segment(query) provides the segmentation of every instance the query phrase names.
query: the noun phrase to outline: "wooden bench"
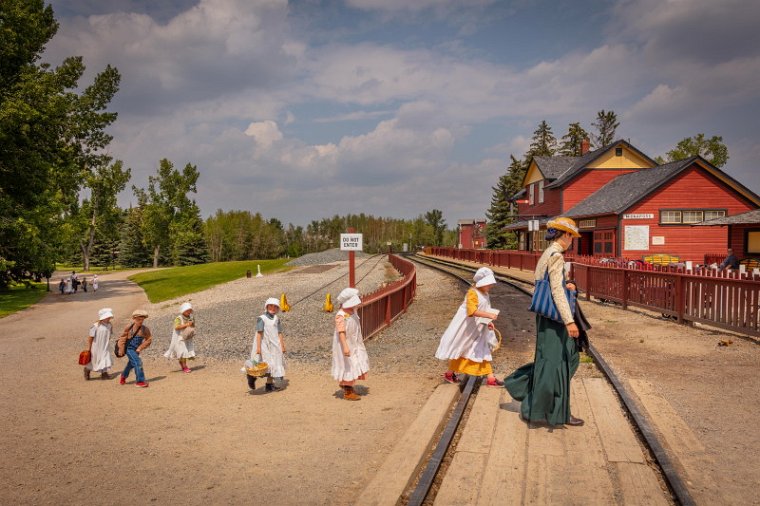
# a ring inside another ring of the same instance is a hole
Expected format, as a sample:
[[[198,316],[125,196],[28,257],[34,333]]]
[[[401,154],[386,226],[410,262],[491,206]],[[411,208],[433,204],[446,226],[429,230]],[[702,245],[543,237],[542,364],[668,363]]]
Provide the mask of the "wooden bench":
[[[674,264],[680,263],[681,261],[680,257],[675,255],[667,254],[657,254],[647,255],[643,257],[643,261],[650,264],[654,265],[667,266]]]
[[[760,269],[760,259],[754,258],[746,258],[739,261],[740,265],[745,265],[747,272],[751,273],[755,269]]]

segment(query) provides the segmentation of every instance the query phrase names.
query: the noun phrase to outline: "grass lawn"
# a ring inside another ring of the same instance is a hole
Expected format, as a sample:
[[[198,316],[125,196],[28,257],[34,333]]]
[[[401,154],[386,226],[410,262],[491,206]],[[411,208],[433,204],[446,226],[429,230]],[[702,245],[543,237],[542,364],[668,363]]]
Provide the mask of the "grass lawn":
[[[0,318],[7,316],[23,309],[36,303],[46,295],[46,283],[32,283],[28,289],[24,284],[17,285],[13,285],[8,289],[4,290],[0,290]]]
[[[284,264],[290,259],[278,259],[276,260],[260,260],[225,262],[220,262],[164,269],[132,275],[128,278],[137,283],[146,293],[152,303],[160,302],[203,290],[219,284],[231,281],[245,276],[248,269],[255,276],[257,272],[257,265],[261,266],[262,273],[271,272],[283,269]]]

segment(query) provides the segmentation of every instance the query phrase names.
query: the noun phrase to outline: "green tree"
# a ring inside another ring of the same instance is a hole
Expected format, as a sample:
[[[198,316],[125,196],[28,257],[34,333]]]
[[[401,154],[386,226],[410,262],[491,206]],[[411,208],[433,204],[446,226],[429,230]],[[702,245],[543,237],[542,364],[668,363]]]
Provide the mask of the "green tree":
[[[98,165],[111,138],[104,129],[116,119],[116,114],[105,111],[117,89],[120,77],[117,70],[109,66],[95,77],[92,85],[77,93],[85,68],[81,57],[68,57],[55,69],[44,63],[38,64],[46,43],[56,34],[58,26],[50,6],[44,6],[43,0],[3,0],[0,4],[0,144],[0,250],[0,286],[13,279],[20,279],[30,272],[51,271],[64,240],[64,222],[71,216],[70,211],[78,208],[79,192],[90,167]]]
[[[199,173],[196,167],[188,163],[180,173],[168,159],[161,159],[156,176],[150,176],[147,190],[133,186],[133,190],[143,210],[142,217],[142,231],[143,239],[153,252],[153,267],[157,267],[163,259],[169,259],[175,263],[188,261],[192,258],[203,258],[199,253],[205,243],[202,222],[198,208],[194,201],[189,198],[188,194],[197,192],[197,183]]]
[[[709,139],[705,138],[705,134],[700,133],[692,137],[685,138],[678,142],[677,146],[666,153],[667,161],[671,162],[681,160],[698,155],[704,158],[713,165],[720,168],[724,166],[729,158],[728,148],[723,142],[722,136],[713,136]]]
[[[75,217],[78,222],[78,245],[81,251],[84,271],[88,271],[90,267],[90,259],[95,243],[96,235],[100,232],[104,233],[118,221],[121,211],[117,205],[117,196],[125,187],[131,176],[131,169],[123,169],[121,160],[90,170],[86,176],[86,186],[90,191],[90,198],[83,201],[80,212]]]
[[[130,207],[126,212],[125,219],[120,231],[120,240],[118,250],[118,263],[124,267],[144,267],[150,265],[151,259],[150,251],[144,243],[142,231],[143,207]]]
[[[503,249],[506,245],[508,232],[504,230],[504,227],[512,222],[513,218],[513,210],[510,200],[511,194],[510,174],[508,170],[499,178],[496,186],[492,187],[493,193],[490,207],[485,213],[487,220],[486,234],[487,236],[487,247],[491,249]]]
[[[616,130],[620,125],[615,112],[611,111],[600,110],[598,111],[596,120],[591,125],[596,128],[597,132],[594,136],[592,140],[594,147],[598,148],[602,148],[607,146],[613,142],[615,138]]]
[[[550,125],[544,119],[539,124],[533,135],[528,153],[528,157],[539,156],[552,156],[555,154],[557,147],[557,140],[553,133]]]
[[[443,245],[444,233],[446,229],[446,223],[442,215],[442,210],[434,209],[425,213],[425,220],[429,226],[433,229],[433,233],[434,245],[439,246]]]
[[[559,153],[565,156],[573,156],[578,157],[582,155],[582,143],[584,140],[589,138],[589,134],[582,127],[579,122],[569,124],[567,133],[562,138]]]

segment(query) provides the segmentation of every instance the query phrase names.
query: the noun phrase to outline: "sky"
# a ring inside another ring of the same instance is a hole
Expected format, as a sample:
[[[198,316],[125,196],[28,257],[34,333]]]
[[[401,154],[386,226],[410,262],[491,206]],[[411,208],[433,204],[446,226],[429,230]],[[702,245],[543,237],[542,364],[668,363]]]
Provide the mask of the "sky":
[[[506,172],[510,155],[522,157],[539,122],[546,119],[559,139],[576,121],[589,131],[599,109],[616,111],[621,124],[616,133],[653,158],[664,154],[680,140],[700,133],[722,136],[731,156],[723,171],[760,194],[760,2],[752,0],[362,0],[52,0],[60,30],[48,45],[42,60],[56,65],[68,56],[82,55],[88,71],[79,84],[86,85],[110,63],[122,74],[121,86],[109,109],[118,113],[109,153],[132,169],[132,183],[143,188],[164,157],[180,168],[191,162],[201,171],[196,198],[204,217],[221,210],[248,210],[298,226],[336,214],[361,213],[397,218],[412,218],[438,208],[452,227],[458,219],[484,217],[499,177]],[[122,206],[136,202],[130,189],[119,196]]]

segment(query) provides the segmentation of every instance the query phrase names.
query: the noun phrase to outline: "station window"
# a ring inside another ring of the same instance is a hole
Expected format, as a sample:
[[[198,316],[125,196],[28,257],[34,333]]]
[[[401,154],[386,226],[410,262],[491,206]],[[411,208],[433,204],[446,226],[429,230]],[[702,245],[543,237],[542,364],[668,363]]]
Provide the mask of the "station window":
[[[667,224],[679,224],[682,222],[681,211],[661,211],[660,216],[660,223]]]
[[[716,209],[669,209],[665,210],[660,210],[660,224],[691,224],[698,223],[707,220],[724,217],[727,215],[726,210]]]
[[[622,147],[617,147],[615,150],[615,156],[617,156],[619,157],[623,155],[623,151]]]
[[[528,188],[529,205],[532,206],[535,204],[534,195],[534,184],[530,184]]]
[[[704,219],[707,220],[722,218],[726,216],[726,211],[722,210],[706,210],[705,212]]]
[[[538,200],[539,204],[544,202],[544,181],[542,180],[538,182]]]
[[[683,223],[698,223],[704,220],[704,211],[695,211],[683,211]]]

